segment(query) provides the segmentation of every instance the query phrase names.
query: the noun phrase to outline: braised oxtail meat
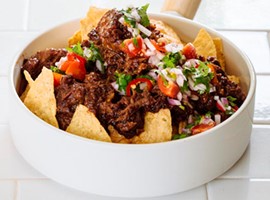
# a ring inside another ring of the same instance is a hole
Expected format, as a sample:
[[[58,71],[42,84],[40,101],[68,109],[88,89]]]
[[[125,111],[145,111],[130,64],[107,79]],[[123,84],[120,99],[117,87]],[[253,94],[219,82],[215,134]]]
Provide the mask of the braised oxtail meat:
[[[123,135],[127,138],[131,138],[135,135],[139,135],[143,131],[144,121],[144,117],[146,112],[158,112],[162,108],[168,107],[167,99],[164,95],[158,92],[155,92],[155,88],[150,92],[145,90],[141,93],[135,93],[130,97],[125,96],[115,103],[112,100],[111,102],[107,101],[102,102],[99,107],[99,112],[98,117],[99,115],[100,120],[105,126],[109,124],[113,125],[118,132]]]
[[[28,71],[32,78],[33,79],[35,80],[36,78],[40,73],[43,67],[45,67],[50,68],[50,67],[55,65],[55,62],[59,61],[61,57],[64,57],[67,53],[68,52],[64,49],[55,49],[51,48],[43,51],[39,51],[34,55],[29,58],[24,60],[22,67],[22,69]]]
[[[66,129],[70,123],[77,106],[80,104],[84,104],[86,91],[84,84],[82,83],[77,82],[73,77],[69,76],[64,76],[61,80],[61,82],[59,86],[55,88],[55,94],[57,105],[57,112],[56,116],[59,124],[59,127],[64,130],[66,130]]]

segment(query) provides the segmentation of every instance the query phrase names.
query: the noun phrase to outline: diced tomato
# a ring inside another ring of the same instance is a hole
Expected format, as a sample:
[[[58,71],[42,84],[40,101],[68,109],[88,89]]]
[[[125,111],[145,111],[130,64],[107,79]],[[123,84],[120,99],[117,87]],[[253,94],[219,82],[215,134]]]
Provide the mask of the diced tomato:
[[[143,40],[141,36],[137,36],[136,38],[132,38],[124,40],[122,44],[120,46],[121,50],[125,52],[128,56],[132,58],[133,57],[137,56],[139,54],[142,49],[143,45]]]
[[[69,66],[65,72],[67,75],[71,75],[72,76],[76,79],[81,80],[81,81],[84,80],[86,74],[86,70],[84,65],[80,64],[82,63],[78,61],[74,61],[72,62],[71,62]]]
[[[182,54],[185,55],[186,59],[193,59],[197,58],[197,55],[196,50],[193,44],[192,43],[188,43],[183,47]]]
[[[67,74],[73,76],[75,79],[82,80],[80,81],[84,80],[86,74],[86,70],[85,66],[86,62],[86,59],[81,56],[78,55],[72,52],[69,52],[67,55],[67,61],[63,62],[59,68]]]
[[[141,83],[145,83],[147,84],[147,88],[149,92],[152,89],[153,85],[151,81],[149,79],[145,78],[137,78],[129,82],[126,88],[126,94],[127,96],[131,96],[131,90],[133,85],[137,86],[137,85]]]
[[[165,47],[165,43],[158,43],[154,40],[152,39],[150,40],[154,47],[159,51],[163,53],[167,52],[166,51]]]
[[[205,131],[214,127],[215,126],[215,122],[211,122],[207,124],[199,124],[195,126],[191,129],[192,135],[194,135]]]
[[[55,72],[53,72],[54,81],[54,85],[55,87],[59,85],[60,85],[61,80],[63,75]]]
[[[171,81],[167,81],[167,84],[164,79],[161,75],[159,75],[157,80],[158,86],[162,93],[169,97],[174,98],[176,98],[177,95],[180,90],[179,86],[175,83]]]

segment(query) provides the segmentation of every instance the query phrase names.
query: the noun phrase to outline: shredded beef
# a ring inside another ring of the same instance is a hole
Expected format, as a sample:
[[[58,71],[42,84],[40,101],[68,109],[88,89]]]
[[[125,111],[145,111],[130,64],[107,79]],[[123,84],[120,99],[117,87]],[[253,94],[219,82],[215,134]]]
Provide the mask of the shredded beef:
[[[67,51],[63,49],[55,49],[51,48],[43,51],[39,51],[34,55],[29,58],[24,60],[22,67],[22,69],[28,71],[32,78],[32,79],[36,79],[36,78],[40,73],[43,67],[51,68],[49,67],[55,64],[55,62],[59,61],[61,57],[65,56],[67,53]]]
[[[57,105],[57,112],[56,116],[59,124],[59,127],[65,131],[67,127],[70,123],[77,106],[80,104],[84,104],[86,91],[84,84],[82,83],[77,82],[73,77],[69,76],[64,76],[61,80],[61,82],[59,86],[55,88],[55,94]]]
[[[162,108],[168,107],[168,105],[166,97],[155,89],[149,92],[149,91],[145,90],[141,93],[134,93],[131,97],[123,96],[120,100],[115,103],[106,101],[102,102],[99,107],[99,117],[101,122],[106,126],[110,124],[114,126],[116,130],[127,138],[131,138],[135,135],[137,135],[143,131],[144,123],[144,117],[146,112],[158,112]]]

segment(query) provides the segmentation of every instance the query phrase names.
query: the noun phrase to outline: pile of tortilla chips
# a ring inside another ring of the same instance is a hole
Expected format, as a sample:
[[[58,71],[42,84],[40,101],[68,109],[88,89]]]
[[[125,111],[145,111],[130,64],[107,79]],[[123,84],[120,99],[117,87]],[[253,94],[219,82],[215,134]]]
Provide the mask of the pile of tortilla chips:
[[[162,109],[156,113],[146,113],[145,118],[144,132],[139,135],[132,138],[128,139],[121,135],[110,125],[108,128],[110,134],[108,134],[95,115],[88,110],[88,108],[83,105],[78,105],[71,121],[66,131],[76,135],[88,138],[107,142],[136,144],[161,142],[170,141],[172,137],[172,126],[171,117],[169,109]],[[44,67],[36,80],[33,80],[27,71],[24,72],[28,85],[25,91],[21,96],[21,99],[28,108],[36,115],[40,118],[53,126],[58,127],[58,123],[56,117],[56,99],[54,95],[54,90],[53,75],[52,71]],[[221,38],[212,38],[206,30],[201,29],[198,34],[193,43],[198,54],[205,57],[212,56],[216,57],[224,70],[225,67],[225,59],[223,53],[223,48]],[[101,18],[108,10],[94,7],[90,7],[86,17],[80,21],[80,29],[70,38],[68,42],[70,46],[88,38],[87,34],[96,26]],[[151,23],[155,24],[157,29],[164,35],[164,39],[170,42],[181,43],[181,41],[173,29],[163,22],[151,19]],[[231,77],[238,81],[237,77]]]

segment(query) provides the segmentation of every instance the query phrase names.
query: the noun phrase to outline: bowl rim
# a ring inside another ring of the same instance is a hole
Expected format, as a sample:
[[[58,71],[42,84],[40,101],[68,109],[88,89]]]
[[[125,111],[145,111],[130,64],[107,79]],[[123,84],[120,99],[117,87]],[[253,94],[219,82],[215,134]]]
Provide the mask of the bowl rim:
[[[249,86],[247,89],[247,95],[245,100],[239,109],[231,116],[227,120],[204,132],[200,134],[198,134],[182,139],[177,140],[173,140],[165,142],[145,144],[132,144],[112,143],[85,138],[74,134],[70,134],[65,131],[55,127],[42,120],[28,109],[21,100],[18,95],[14,83],[14,76],[15,68],[20,58],[24,56],[24,52],[33,42],[37,40],[44,35],[56,29],[61,27],[66,26],[72,23],[78,22],[79,25],[79,19],[75,19],[67,21],[46,29],[42,31],[35,36],[20,49],[17,54],[14,58],[9,69],[9,75],[10,97],[16,99],[16,103],[20,104],[24,112],[31,117],[35,121],[43,126],[46,126],[52,130],[49,134],[55,134],[55,130],[59,134],[63,135],[63,138],[70,137],[84,143],[99,145],[105,145],[106,147],[121,148],[140,148],[145,147],[154,148],[158,148],[162,146],[173,145],[178,145],[184,142],[188,142],[194,140],[200,139],[200,137],[204,137],[208,135],[214,134],[215,130],[223,127],[239,116],[248,106],[251,102],[255,94],[256,84],[256,76],[254,68],[250,60],[245,53],[232,42],[224,36],[217,31],[205,25],[200,23],[183,17],[170,14],[162,13],[149,13],[149,16],[155,18],[164,18],[179,20],[197,27],[204,28],[210,33],[222,38],[223,42],[227,43],[235,49],[243,59],[247,65],[250,78],[249,82]]]

